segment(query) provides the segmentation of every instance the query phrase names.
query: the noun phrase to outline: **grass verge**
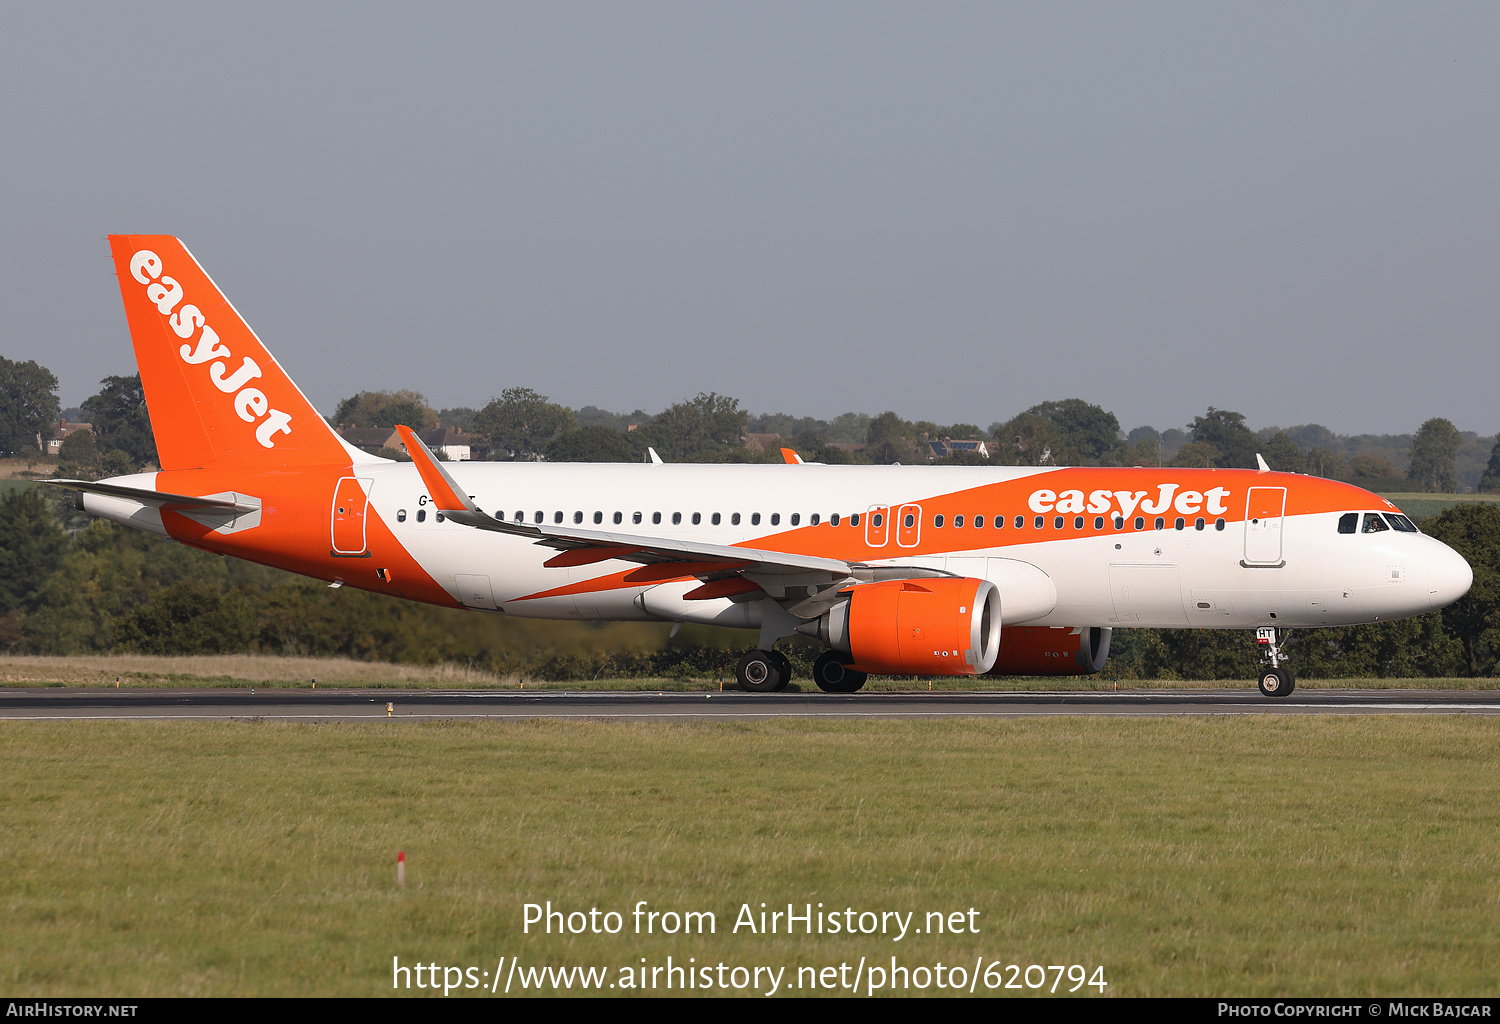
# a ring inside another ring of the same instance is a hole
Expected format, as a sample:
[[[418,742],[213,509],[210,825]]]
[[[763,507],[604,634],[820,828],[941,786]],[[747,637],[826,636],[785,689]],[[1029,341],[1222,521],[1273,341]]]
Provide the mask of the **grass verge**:
[[[1,792],[0,983],[11,995],[371,995],[391,992],[391,958],[491,969],[501,954],[536,964],[659,965],[671,954],[678,962],[823,966],[899,957],[903,963],[1103,964],[1111,995],[1496,994],[1500,724],[1489,718],[1275,718],[704,724],[561,722],[296,726],[247,723],[12,723],[0,731],[6,786]],[[732,935],[742,903],[882,911],[978,911],[979,935]],[[620,936],[522,934],[522,904],[548,901],[565,910],[619,910],[628,924]],[[714,911],[715,935],[631,935],[628,912],[641,899],[655,909]],[[394,886],[395,851],[408,854],[407,887]]]

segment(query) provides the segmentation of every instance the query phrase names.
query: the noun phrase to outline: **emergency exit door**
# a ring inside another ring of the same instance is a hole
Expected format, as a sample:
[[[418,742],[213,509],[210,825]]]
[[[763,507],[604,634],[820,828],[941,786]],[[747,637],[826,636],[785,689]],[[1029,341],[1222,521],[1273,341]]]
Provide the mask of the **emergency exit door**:
[[[332,555],[346,557],[359,557],[367,555],[366,529],[368,490],[373,481],[344,476],[338,482],[332,504]]]

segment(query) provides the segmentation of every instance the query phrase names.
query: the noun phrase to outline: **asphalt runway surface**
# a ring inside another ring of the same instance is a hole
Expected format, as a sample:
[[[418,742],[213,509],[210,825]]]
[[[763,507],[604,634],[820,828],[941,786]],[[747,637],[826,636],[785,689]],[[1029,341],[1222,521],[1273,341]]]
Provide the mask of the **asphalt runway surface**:
[[[1274,714],[1500,714],[1500,690],[1301,690],[1284,699],[1265,698],[1252,690],[1137,690],[1126,692],[969,692],[825,694],[817,691],[756,694],[739,692],[581,691],[444,691],[241,689],[168,689],[128,690],[53,688],[0,689],[0,720],[178,720],[249,719],[318,722],[358,720],[460,720],[549,718],[664,719],[866,718],[1027,717],[1068,715],[1150,717]]]

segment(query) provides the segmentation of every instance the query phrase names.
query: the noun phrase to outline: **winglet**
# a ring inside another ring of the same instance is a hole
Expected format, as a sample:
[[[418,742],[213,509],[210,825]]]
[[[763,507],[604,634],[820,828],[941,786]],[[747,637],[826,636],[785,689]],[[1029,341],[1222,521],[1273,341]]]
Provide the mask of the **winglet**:
[[[434,502],[438,509],[445,512],[462,511],[478,512],[478,508],[467,496],[410,427],[402,425],[396,427]]]
[[[653,447],[648,447],[647,450],[651,464],[659,465],[664,463],[659,455]]]
[[[780,451],[785,463],[788,464],[803,464],[801,457],[791,448],[781,447]]]
[[[1270,472],[1270,467],[1259,452],[1256,456],[1258,465],[1258,471],[1263,472]]]

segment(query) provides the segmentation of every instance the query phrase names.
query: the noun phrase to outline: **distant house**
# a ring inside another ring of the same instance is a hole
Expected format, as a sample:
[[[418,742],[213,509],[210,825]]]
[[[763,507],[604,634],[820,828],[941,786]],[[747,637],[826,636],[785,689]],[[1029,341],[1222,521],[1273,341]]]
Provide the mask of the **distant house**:
[[[446,456],[448,461],[470,461],[472,457],[469,435],[460,430],[441,426],[421,432],[417,435],[427,447]]]
[[[84,430],[94,433],[91,423],[70,423],[60,419],[55,438],[46,442],[46,454],[54,457],[58,455],[62,444],[66,437],[80,430]]]
[[[988,450],[984,441],[972,439],[964,440],[956,440],[949,438],[939,440],[928,440],[927,443],[935,458],[945,458],[957,452],[974,452],[984,458],[989,458]]]
[[[751,451],[763,451],[781,447],[781,438],[779,434],[773,433],[743,433],[741,439],[742,446]]]
[[[394,428],[374,428],[340,427],[337,432],[348,443],[364,451],[374,454],[382,454],[383,449],[401,450],[403,446],[398,433]]]
[[[398,432],[393,428],[360,428],[345,427],[337,429],[340,436],[348,443],[369,453],[388,456],[404,451],[404,445]],[[419,432],[418,436],[428,448],[440,453],[449,461],[469,461],[472,457],[470,440],[472,436],[459,430],[442,426]]]

